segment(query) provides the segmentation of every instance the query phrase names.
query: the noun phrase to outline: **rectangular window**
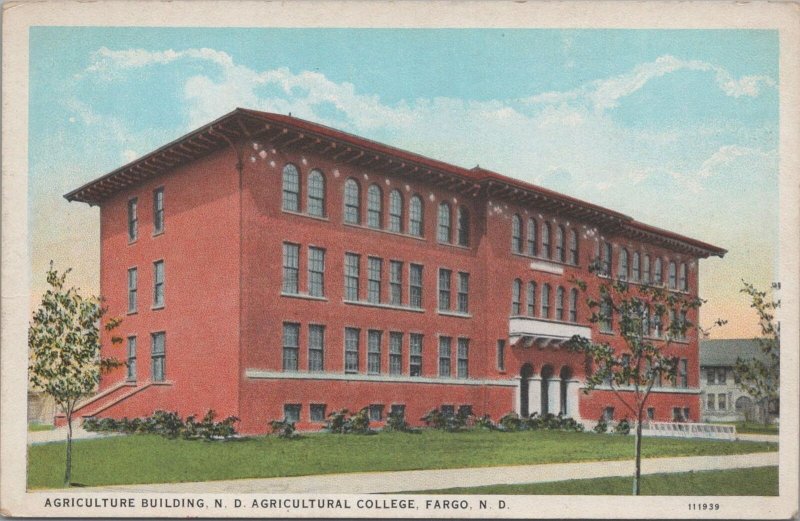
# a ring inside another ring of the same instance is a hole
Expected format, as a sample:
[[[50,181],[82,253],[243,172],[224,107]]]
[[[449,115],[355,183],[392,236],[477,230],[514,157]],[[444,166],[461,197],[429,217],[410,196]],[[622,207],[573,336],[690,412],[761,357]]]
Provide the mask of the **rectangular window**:
[[[309,351],[308,356],[308,369],[312,372],[320,372],[324,370],[324,351],[325,327],[321,325],[309,325],[309,330],[308,347]]]
[[[421,376],[422,372],[422,359],[423,335],[416,333],[410,333],[410,361],[409,372],[410,376]]]
[[[451,377],[451,338],[443,336],[439,338],[439,377]]]
[[[602,246],[602,275],[606,276],[610,276],[611,272],[612,260],[612,247],[611,243],[605,242]]]
[[[297,294],[299,290],[299,244],[283,243],[283,271],[282,292],[289,294]]]
[[[570,244],[570,262],[574,265],[578,265],[579,261],[578,236],[577,232],[575,230],[571,230],[570,233],[569,246]]]
[[[403,264],[401,261],[390,261],[390,304],[399,306],[402,305],[402,278]]]
[[[440,410],[443,416],[448,417],[453,417],[455,414],[455,406],[453,405],[441,405]]]
[[[712,385],[716,383],[715,379],[716,377],[716,369],[714,368],[708,368],[706,371],[706,376],[707,384]]]
[[[727,382],[727,373],[726,368],[722,367],[718,367],[720,368],[717,368],[717,383],[720,384],[726,384]]]
[[[680,359],[679,368],[679,383],[682,388],[688,388],[688,362],[686,358]]]
[[[606,407],[603,411],[603,419],[607,422],[613,421],[614,417],[614,407]]]
[[[130,268],[128,271],[128,312],[133,313],[137,311],[137,303],[138,281],[138,275],[137,268]]]
[[[345,373],[357,373],[359,370],[359,344],[360,330],[353,328],[345,328]]]
[[[672,412],[672,421],[676,422],[680,422],[684,421],[684,420],[681,407],[673,407]]]
[[[165,332],[159,332],[151,334],[151,349],[152,371],[152,380],[155,382],[161,382],[165,381]]]
[[[284,404],[284,421],[290,423],[296,423],[300,421],[301,404]]]
[[[650,421],[654,421],[655,417],[655,408],[653,407],[648,407],[647,410],[647,420]]]
[[[613,332],[613,308],[609,300],[602,300],[600,307],[600,331],[607,332]]]
[[[164,232],[164,187],[155,190],[153,198],[154,202],[153,208],[154,212],[153,223],[154,221],[154,234],[158,234]]]
[[[324,297],[324,264],[325,250],[315,247],[309,247],[308,252],[308,287],[309,295],[319,297]]]
[[[457,374],[458,378],[468,378],[469,374],[468,365],[469,339],[463,338],[459,338],[457,341]]]
[[[156,261],[154,264],[154,282],[153,305],[154,308],[159,308],[164,306],[164,292],[165,278],[164,261]]]
[[[726,410],[727,409],[726,404],[726,394],[718,394],[717,401],[718,409],[722,411]]]
[[[415,308],[422,308],[422,282],[423,266],[415,264],[410,264],[409,296],[409,306]]]
[[[405,417],[405,404],[392,404],[390,407],[390,414],[397,416],[404,417]]]
[[[370,421],[383,421],[383,415],[384,405],[380,404],[371,404],[368,409]]]
[[[402,348],[403,334],[399,332],[390,332],[389,342],[390,346],[389,353],[389,373],[393,375],[400,375],[402,372]]]
[[[686,407],[682,409],[683,420],[687,422],[691,421],[690,418],[690,409],[687,407]]]
[[[326,404],[310,404],[310,421],[317,423],[324,422],[326,417]]]
[[[135,381],[137,377],[136,362],[136,355],[137,339],[134,335],[127,338],[127,379],[130,381]]]
[[[299,336],[299,324],[293,323],[283,323],[283,371],[298,371]]]
[[[535,316],[535,298],[536,286],[535,282],[532,281],[527,284],[526,298],[527,306],[527,316]]]
[[[458,415],[464,417],[468,417],[473,415],[473,413],[472,406],[468,404],[463,404],[465,405],[460,405],[458,409]]]
[[[457,310],[462,313],[468,313],[469,309],[469,273],[459,272],[458,277]]]
[[[505,340],[501,339],[497,341],[497,351],[496,355],[497,369],[500,371],[505,371]]]
[[[128,201],[128,237],[131,242],[136,240],[138,236],[138,198],[133,198]]]
[[[368,257],[368,301],[372,303],[380,303],[381,299],[381,283],[382,259],[374,257]]]
[[[444,311],[450,310],[450,295],[451,271],[440,267],[439,272],[439,310]]]
[[[368,374],[381,374],[381,346],[382,332],[375,330],[368,330]]]
[[[345,253],[344,278],[345,300],[352,301],[359,301],[359,288],[360,266],[360,256],[352,253]]]

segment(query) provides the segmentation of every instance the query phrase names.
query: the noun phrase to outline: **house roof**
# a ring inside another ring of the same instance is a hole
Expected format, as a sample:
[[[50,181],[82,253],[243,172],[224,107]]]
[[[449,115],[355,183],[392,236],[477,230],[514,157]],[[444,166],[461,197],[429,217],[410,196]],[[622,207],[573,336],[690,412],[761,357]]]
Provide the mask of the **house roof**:
[[[353,166],[376,168],[392,173],[422,180],[441,187],[467,194],[476,195],[481,192],[491,199],[515,201],[558,214],[592,222],[603,228],[629,237],[659,244],[668,248],[700,257],[724,256],[727,250],[684,236],[641,223],[622,213],[479,167],[468,169],[447,163],[292,116],[239,108],[185,135],[64,195],[68,201],[78,201],[96,205],[117,192],[147,179],[163,174],[174,168],[244,139],[255,139],[270,142],[275,146],[313,152]]]
[[[748,359],[759,359],[764,362],[769,362],[768,357],[762,352],[761,347],[757,339],[705,339],[700,341],[699,345],[701,366],[734,366],[737,358]]]

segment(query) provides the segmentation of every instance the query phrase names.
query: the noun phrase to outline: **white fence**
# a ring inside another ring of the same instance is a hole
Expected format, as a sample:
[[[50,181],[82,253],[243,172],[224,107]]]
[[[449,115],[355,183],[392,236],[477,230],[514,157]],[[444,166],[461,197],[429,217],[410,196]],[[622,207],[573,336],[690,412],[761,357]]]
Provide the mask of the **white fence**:
[[[732,425],[725,425],[702,423],[651,422],[645,422],[642,427],[642,434],[645,436],[668,437],[705,438],[732,441],[736,439],[736,428]]]

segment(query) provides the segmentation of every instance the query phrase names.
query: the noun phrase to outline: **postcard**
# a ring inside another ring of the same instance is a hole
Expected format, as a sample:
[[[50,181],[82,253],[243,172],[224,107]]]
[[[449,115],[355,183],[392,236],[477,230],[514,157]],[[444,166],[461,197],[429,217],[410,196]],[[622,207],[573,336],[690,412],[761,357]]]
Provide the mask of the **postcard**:
[[[85,2],[6,2],[3,9],[2,374],[0,509],[4,515],[50,517],[605,518],[791,519],[798,513],[798,143],[799,9],[788,3],[649,2]]]

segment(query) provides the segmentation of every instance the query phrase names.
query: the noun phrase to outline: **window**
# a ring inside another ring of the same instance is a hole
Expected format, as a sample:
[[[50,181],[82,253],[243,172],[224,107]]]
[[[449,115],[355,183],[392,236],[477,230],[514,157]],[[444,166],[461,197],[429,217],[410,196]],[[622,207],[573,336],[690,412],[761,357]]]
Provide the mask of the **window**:
[[[612,253],[613,251],[611,243],[604,242],[602,248],[602,275],[607,276],[607,277],[611,275],[612,259]]]
[[[682,422],[684,421],[684,417],[682,409],[679,407],[673,407],[672,412],[672,421],[675,422]]]
[[[290,294],[297,294],[299,290],[299,245],[288,243],[283,243],[283,273],[282,292]]]
[[[537,236],[536,238],[537,230],[537,223],[533,218],[529,218],[527,224],[527,253],[532,256],[537,255]]]
[[[716,395],[712,393],[708,393],[706,397],[706,409],[709,410],[715,410],[716,407],[715,404]]]
[[[663,325],[662,318],[661,314],[656,312],[651,316],[652,326],[652,333],[654,337],[659,338],[662,336],[663,330]]]
[[[501,339],[497,341],[497,350],[496,355],[497,369],[500,371],[505,371],[505,340]]]
[[[135,313],[137,310],[138,276],[137,268],[129,268],[128,271],[128,313]]]
[[[165,332],[158,332],[151,335],[152,380],[155,382],[161,382],[165,381]]]
[[[409,234],[420,237],[423,235],[423,209],[421,197],[415,195],[411,197],[409,207]]]
[[[682,409],[682,413],[684,421],[691,421],[690,418],[690,408],[686,407]]]
[[[393,190],[390,192],[389,203],[389,230],[398,233],[402,232],[403,210],[403,203],[402,196],[398,190]]]
[[[723,385],[727,383],[727,372],[725,367],[718,367],[716,371],[717,373],[717,383]]]
[[[344,286],[345,292],[344,299],[350,301],[358,301],[359,299],[360,256],[352,253],[345,253],[344,276]]]
[[[688,292],[689,288],[688,286],[687,269],[687,265],[681,262],[679,270],[679,283],[678,288],[682,291]]]
[[[403,334],[399,332],[390,332],[389,343],[389,373],[392,375],[400,375],[402,372],[402,348]]]
[[[138,211],[137,213],[138,200],[137,198],[133,198],[128,201],[128,237],[131,242],[136,240],[138,236]]]
[[[605,332],[613,332],[613,308],[611,303],[608,299],[604,299],[600,305],[600,331]]]
[[[717,400],[718,408],[719,410],[723,411],[727,409],[726,398],[726,394],[718,394]]]
[[[441,405],[440,409],[442,414],[446,417],[453,417],[455,414],[455,409],[454,405]]]
[[[325,327],[321,325],[309,325],[309,332],[308,347],[309,351],[308,360],[308,369],[312,372],[320,372],[324,370],[324,349]]]
[[[565,230],[564,226],[560,225],[556,229],[556,259],[561,262],[566,262],[566,253],[564,241],[565,241]]]
[[[345,328],[345,373],[357,373],[359,369],[359,344],[360,330],[353,328]]]
[[[423,335],[416,333],[410,333],[410,353],[409,376],[421,376],[422,370],[422,349]]]
[[[403,264],[401,261],[390,261],[390,296],[389,294],[390,304],[400,306],[402,303],[402,278]]]
[[[283,323],[283,371],[298,371],[299,338],[299,333],[300,325],[295,323]]]
[[[512,284],[511,314],[515,316],[521,314],[521,279],[515,279]]]
[[[309,247],[308,266],[308,285],[309,295],[319,297],[324,297],[324,260],[325,252],[323,249],[315,247]]]
[[[469,244],[470,219],[469,212],[464,206],[459,206],[457,210],[457,243],[461,246],[468,246]]]
[[[577,318],[578,296],[578,290],[574,288],[570,290],[569,305],[569,321],[574,323],[578,321]]]
[[[450,301],[451,279],[451,270],[440,268],[439,271],[439,311],[446,311],[451,309]]]
[[[632,259],[632,270],[631,279],[635,282],[639,281],[641,276],[640,269],[641,260],[639,252],[634,252]]]
[[[680,388],[688,388],[688,362],[686,358],[681,358],[679,364],[678,377]]]
[[[457,341],[457,378],[468,378],[468,361],[469,343],[469,339],[463,338],[459,338]]]
[[[556,310],[556,319],[562,321],[564,320],[564,297],[565,295],[564,288],[559,286],[556,293],[556,302],[555,306]]]
[[[647,410],[647,420],[650,421],[654,421],[655,419],[655,408],[653,407],[648,407]]]
[[[619,280],[627,280],[629,271],[628,258],[628,251],[624,248],[622,248],[619,253],[618,266],[618,271],[617,276]]]
[[[159,308],[164,306],[164,288],[165,282],[164,261],[156,261],[154,264],[154,281],[153,304],[153,308]]]
[[[715,379],[716,375],[716,369],[712,367],[713,368],[707,368],[706,371],[706,378],[707,384],[712,385],[716,383]]]
[[[390,414],[404,418],[405,416],[405,404],[392,404],[390,407]]]
[[[463,313],[468,313],[469,309],[469,273],[459,272],[458,277],[457,311]]]
[[[135,381],[137,377],[136,364],[136,347],[137,339],[134,335],[127,338],[127,379],[130,381]]]
[[[284,404],[284,421],[290,423],[296,423],[300,421],[301,404]]]
[[[350,178],[345,181],[344,188],[344,221],[347,223],[356,224],[360,224],[360,191],[358,183],[354,179]]]
[[[569,241],[570,257],[569,262],[574,265],[578,265],[579,261],[578,236],[576,230],[572,229],[569,234]]]
[[[549,313],[550,309],[550,295],[551,291],[550,285],[546,283],[547,284],[543,284],[540,298],[541,302],[541,311],[540,316],[543,318],[551,318]]]
[[[678,317],[678,332],[676,336],[677,340],[686,340],[686,334],[688,326],[687,315],[687,310],[680,310]]]
[[[660,258],[656,258],[654,263],[653,284],[659,285],[663,284],[663,280],[662,261]]]
[[[648,284],[650,283],[650,272],[651,268],[650,261],[650,255],[644,255],[643,262],[643,267],[641,277],[643,283]]]
[[[607,422],[613,421],[614,417],[614,407],[605,407],[603,411],[603,419]]]
[[[522,225],[521,218],[516,214],[512,216],[511,245],[511,251],[515,253],[521,253],[522,249]]]
[[[668,266],[669,289],[677,289],[676,276],[676,266],[675,262],[670,262]]]
[[[318,170],[311,170],[308,177],[307,198],[307,213],[311,215],[321,217],[325,215],[325,182],[323,174]]]
[[[451,377],[451,338],[443,336],[439,338],[439,377]]]
[[[299,196],[300,192],[299,179],[299,173],[297,167],[292,164],[287,164],[283,169],[283,209],[288,211],[299,212]]]
[[[384,405],[380,404],[371,404],[368,409],[368,413],[370,421],[382,421],[383,415]]]
[[[527,286],[527,316],[535,316],[535,304],[536,284],[534,281],[530,281]]]
[[[317,423],[324,422],[326,417],[326,404],[310,404],[310,421]]]
[[[546,222],[543,222],[541,236],[542,234],[542,253],[545,258],[551,258],[551,241],[550,243],[551,228],[550,224]]]
[[[154,235],[164,232],[164,188],[162,187],[154,190],[154,205],[153,207],[154,215],[153,221],[154,225]]]
[[[382,259],[374,257],[368,257],[368,302],[375,303],[380,303],[381,299],[381,283]]]
[[[450,206],[446,201],[439,204],[438,223],[438,229],[437,238],[439,242],[446,243],[450,242],[451,226],[451,221]]]
[[[473,415],[473,412],[472,405],[466,404],[462,405],[460,405],[458,409],[458,415],[462,417],[468,417]]]
[[[382,227],[382,195],[381,190],[377,185],[373,184],[368,188],[367,197],[367,224],[370,228],[374,228],[378,229]]]
[[[382,332],[375,330],[368,330],[368,357],[367,362],[368,368],[368,374],[381,374],[381,346]]]
[[[409,297],[409,306],[415,308],[422,308],[422,275],[423,269],[422,265],[412,264],[410,266]]]

